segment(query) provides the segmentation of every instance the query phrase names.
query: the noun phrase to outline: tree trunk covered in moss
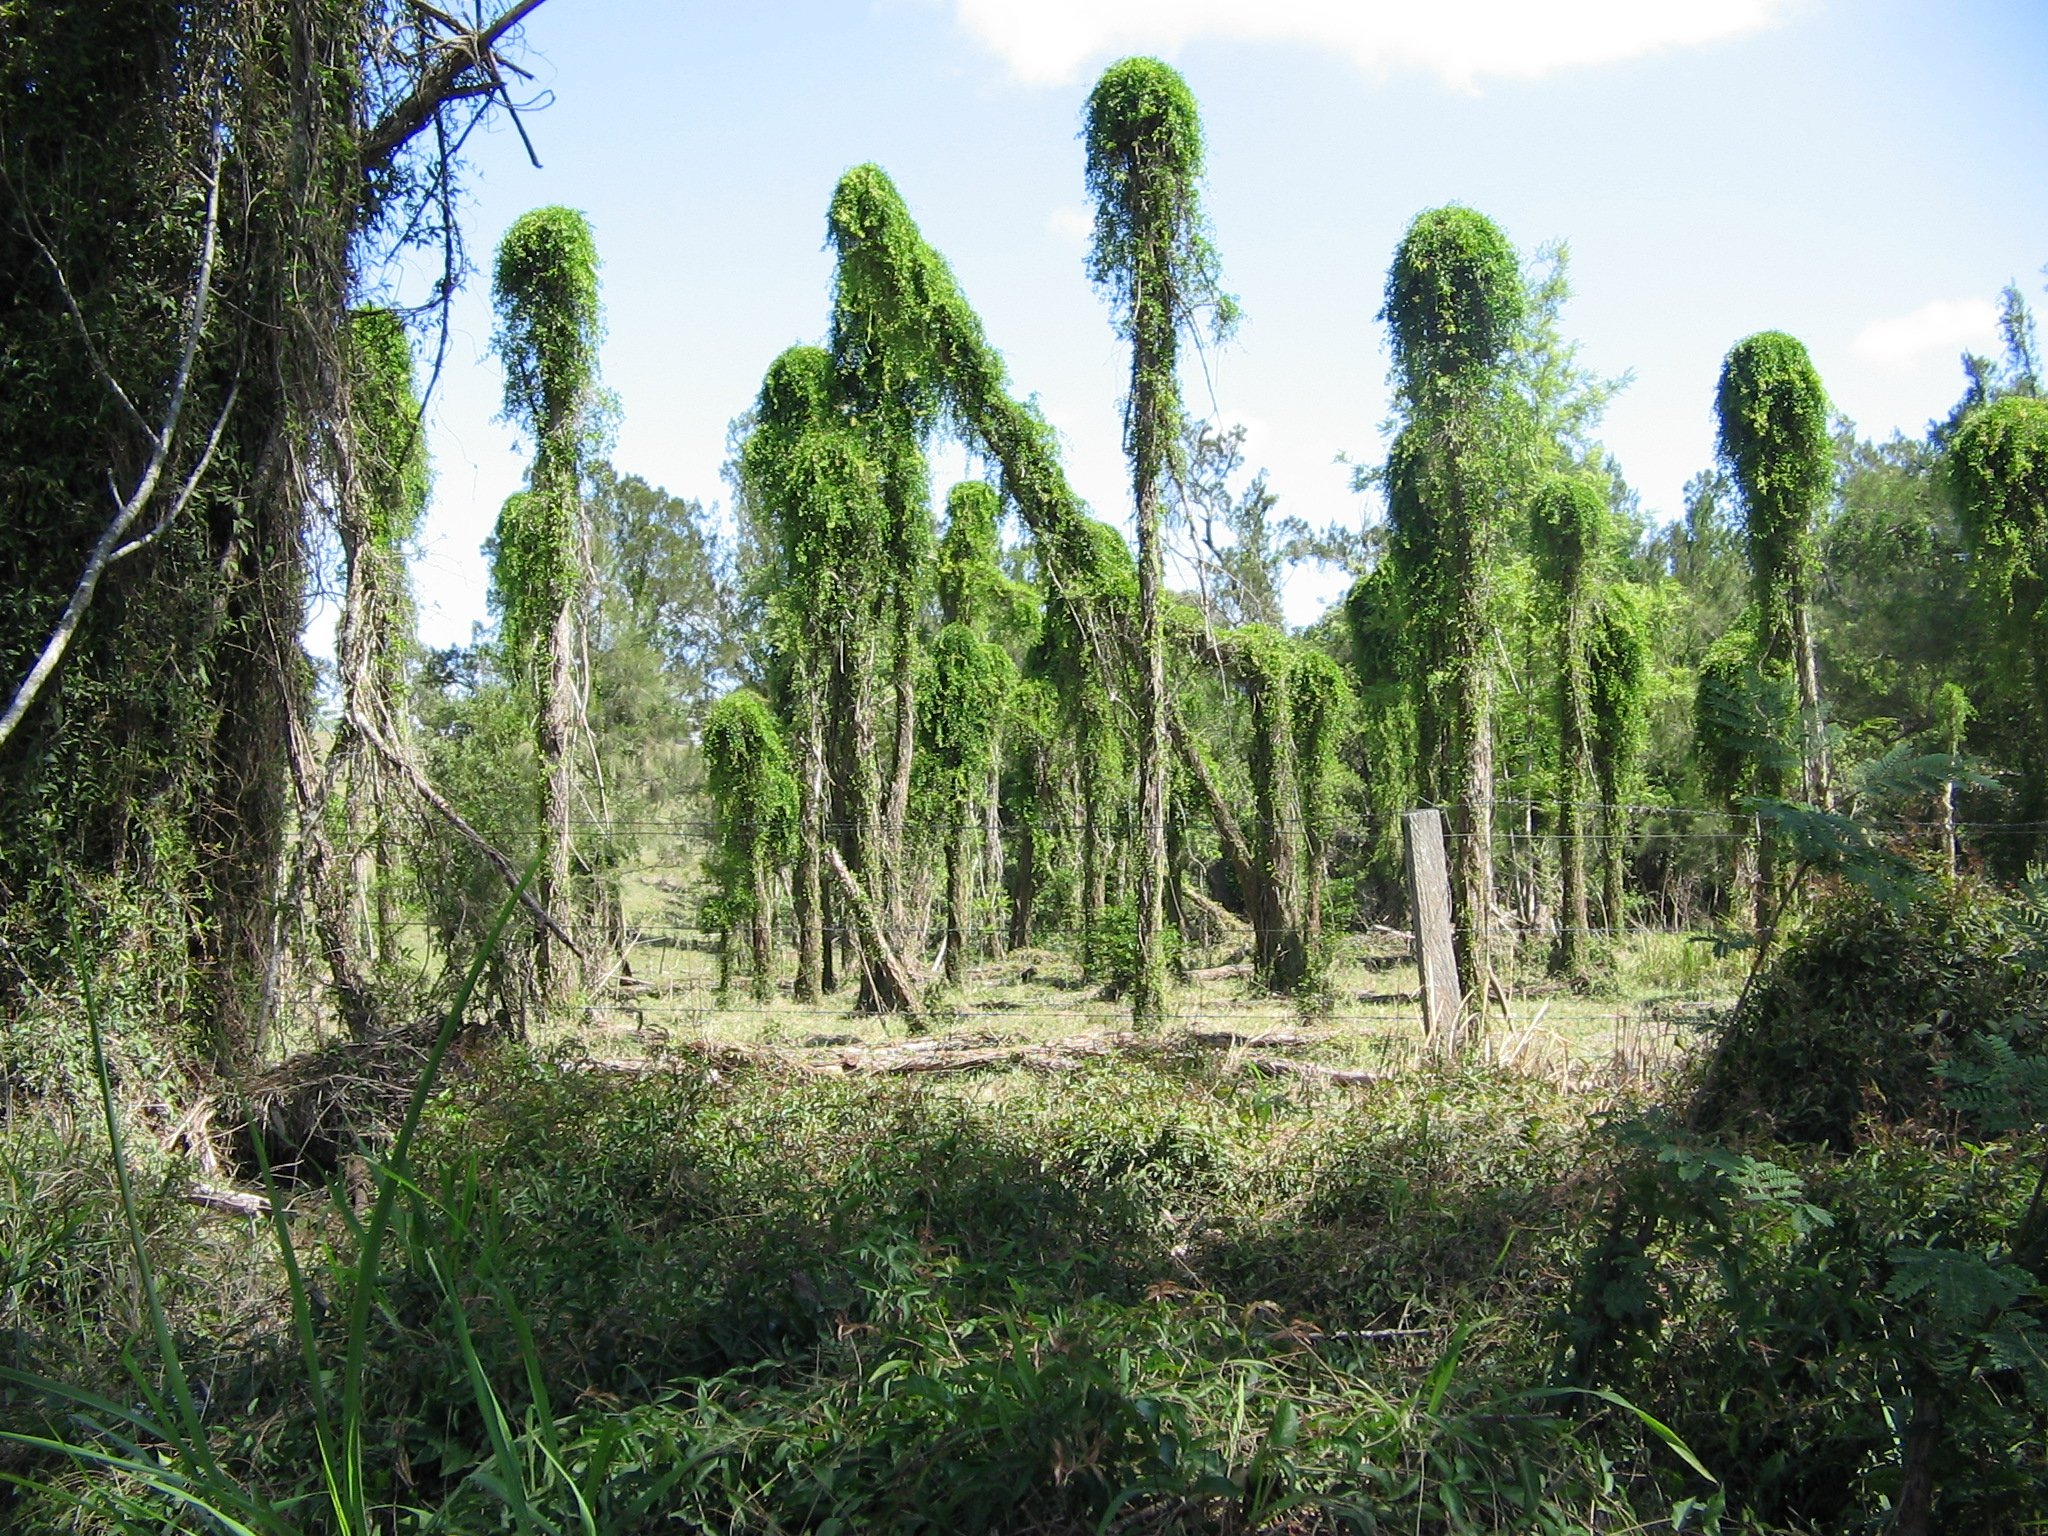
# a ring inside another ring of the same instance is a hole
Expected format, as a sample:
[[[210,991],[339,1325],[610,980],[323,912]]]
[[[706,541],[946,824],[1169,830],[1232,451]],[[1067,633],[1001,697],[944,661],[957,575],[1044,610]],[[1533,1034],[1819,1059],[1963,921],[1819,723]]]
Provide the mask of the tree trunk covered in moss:
[[[0,498],[12,520],[0,534],[0,704],[13,716],[0,749],[0,931],[17,955],[73,956],[62,926],[76,886],[144,925],[127,931],[160,996],[180,999],[178,1056],[238,1075],[260,1049],[275,998],[287,888],[289,742],[300,674],[307,487],[324,476],[325,432],[345,407],[337,392],[354,239],[371,217],[362,124],[372,109],[363,77],[382,13],[372,5],[42,3],[10,7],[0,43],[0,354],[13,372],[0,383]],[[137,498],[130,553],[93,564],[111,522],[110,477],[116,498]],[[0,984],[0,1007],[57,976],[34,964]],[[151,462],[161,471],[148,492],[136,471]],[[396,145],[368,157],[378,172]]]

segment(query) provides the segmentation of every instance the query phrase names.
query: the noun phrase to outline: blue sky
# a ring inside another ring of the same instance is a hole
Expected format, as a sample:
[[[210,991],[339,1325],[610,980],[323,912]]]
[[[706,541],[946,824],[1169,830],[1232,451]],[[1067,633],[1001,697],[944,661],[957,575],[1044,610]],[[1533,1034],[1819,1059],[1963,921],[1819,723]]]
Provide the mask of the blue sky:
[[[455,305],[450,352],[430,418],[435,491],[414,571],[427,643],[456,642],[486,613],[481,543],[525,469],[525,447],[496,420],[501,376],[489,352],[488,264],[498,236],[527,207],[566,202],[590,215],[604,262],[605,378],[622,405],[614,462],[682,495],[720,501],[727,430],[780,348],[823,338],[830,292],[823,212],[840,171],[867,159],[887,167],[1005,353],[1017,388],[1036,395],[1065,440],[1070,476],[1103,516],[1128,519],[1118,404],[1127,360],[1083,271],[1087,227],[1078,116],[1095,71],[1125,52],[1158,52],[1183,70],[1202,105],[1210,146],[1208,206],[1228,282],[1247,314],[1237,339],[1186,379],[1194,407],[1249,427],[1248,455],[1289,511],[1321,525],[1367,514],[1338,458],[1380,454],[1388,360],[1376,315],[1388,257],[1419,209],[1458,200],[1492,215],[1522,250],[1568,241],[1576,294],[1563,319],[1594,369],[1635,375],[1602,434],[1652,514],[1674,515],[1685,480],[1712,460],[1712,393],[1720,358],[1742,334],[1780,327],[1806,340],[1836,403],[1869,436],[1919,431],[1960,393],[1959,350],[1992,348],[1996,291],[2010,280],[2040,301],[2048,252],[2048,7],[2035,0],[1302,0],[727,0],[552,0],[526,24],[523,58],[551,99],[525,119],[544,170],[503,124],[472,137],[464,226],[476,272]],[[1309,619],[1338,583],[1306,576],[1289,593],[1292,617]],[[949,448],[935,466],[941,487],[967,465]]]

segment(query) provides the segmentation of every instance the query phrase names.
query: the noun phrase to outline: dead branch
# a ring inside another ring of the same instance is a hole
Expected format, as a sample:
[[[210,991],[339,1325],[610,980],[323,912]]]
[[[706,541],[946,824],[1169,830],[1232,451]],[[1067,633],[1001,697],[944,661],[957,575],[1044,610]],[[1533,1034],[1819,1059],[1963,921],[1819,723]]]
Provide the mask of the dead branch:
[[[1280,1057],[1257,1057],[1250,1060],[1251,1065],[1264,1072],[1348,1086],[1371,1086],[1386,1080],[1385,1074],[1359,1069],[1342,1069]]]
[[[912,1029],[922,1029],[922,1012],[917,993],[917,983],[890,945],[869,899],[837,848],[827,847],[826,856],[851,910],[862,963],[877,999],[888,1011],[908,1016]]]
[[[187,1188],[183,1198],[189,1203],[211,1211],[247,1218],[269,1216],[272,1212],[271,1202],[263,1195],[196,1182]]]
[[[360,161],[366,171],[384,167],[408,142],[435,120],[441,107],[447,102],[502,93],[504,86],[495,49],[501,38],[536,10],[545,0],[519,0],[486,25],[463,29],[449,16],[429,6],[418,7],[426,17],[454,30],[430,52],[411,91],[365,132]]]

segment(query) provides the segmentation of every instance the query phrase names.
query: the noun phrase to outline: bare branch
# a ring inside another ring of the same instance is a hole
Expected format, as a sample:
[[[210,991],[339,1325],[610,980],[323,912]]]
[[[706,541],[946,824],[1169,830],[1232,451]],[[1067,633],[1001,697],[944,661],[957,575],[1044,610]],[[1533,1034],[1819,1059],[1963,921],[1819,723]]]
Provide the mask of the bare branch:
[[[118,563],[152,544],[173,525],[191,499],[210,464],[238,399],[240,380],[238,376],[233,383],[201,453],[170,506],[149,531],[116,549],[107,564]]]
[[[499,62],[494,56],[486,58],[484,66],[489,74],[528,155],[531,165],[536,169],[543,168],[534,145],[526,130],[517,105],[512,99],[510,91],[499,68]]]
[[[466,96],[494,93],[502,89],[502,82],[465,83],[463,77],[472,70],[488,69],[497,42],[546,0],[518,0],[487,25],[457,32],[438,45],[411,91],[365,133],[360,158],[365,169],[382,168],[438,115],[439,108],[446,102]],[[420,9],[446,25],[450,18],[425,6]]]
[[[153,451],[130,494],[119,503],[116,515],[100,535],[54,629],[0,719],[0,749],[4,747],[59,667],[96,594],[98,586],[134,524],[153,499],[176,438],[207,317],[217,245],[223,138],[216,127],[200,258],[179,361],[161,425],[152,433]],[[169,514],[173,517],[188,499],[198,479],[196,471]],[[210,457],[225,421],[225,412],[215,428],[200,466]],[[110,375],[101,375],[120,394]]]

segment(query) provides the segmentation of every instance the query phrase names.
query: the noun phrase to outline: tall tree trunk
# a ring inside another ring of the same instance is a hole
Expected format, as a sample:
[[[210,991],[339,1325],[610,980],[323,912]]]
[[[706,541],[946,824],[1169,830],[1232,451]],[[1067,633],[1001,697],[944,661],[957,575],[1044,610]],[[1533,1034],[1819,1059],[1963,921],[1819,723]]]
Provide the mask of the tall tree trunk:
[[[1039,876],[1038,871],[1040,830],[1034,817],[1054,803],[1056,789],[1050,769],[1051,752],[1041,743],[1031,750],[1032,780],[1031,811],[1018,825],[1016,857],[1011,869],[1010,885],[1009,946],[1014,949],[1029,947],[1032,941]]]
[[[1485,567],[1490,554],[1486,510],[1472,484],[1458,425],[1445,440],[1445,522],[1452,573],[1451,600],[1454,606],[1445,660],[1448,677],[1447,721],[1455,789],[1451,872],[1456,901],[1455,944],[1460,971],[1477,1014],[1484,1014],[1493,981],[1493,909],[1495,882],[1492,847],[1494,779],[1493,766],[1492,672],[1487,653],[1486,593],[1492,579]]]
[[[1032,940],[1032,927],[1035,913],[1037,838],[1035,829],[1027,824],[1023,829],[1011,877],[1012,893],[1009,928],[1009,945],[1012,950],[1030,947]]]
[[[827,859],[850,919],[850,926],[857,936],[862,968],[865,974],[862,991],[876,995],[878,1011],[904,1014],[913,1033],[923,1032],[922,1012],[913,977],[890,945],[872,903],[837,848],[827,849]]]
[[[957,809],[948,837],[946,852],[947,882],[947,900],[944,973],[947,981],[957,987],[965,980],[971,903],[972,819],[970,808],[964,804]]]
[[[1104,804],[1107,788],[1098,769],[1105,755],[1101,738],[1112,728],[1092,712],[1084,716],[1077,734],[1080,760],[1077,766],[1082,807],[1080,915],[1083,951],[1091,978],[1097,963],[1095,952],[1101,917],[1108,900],[1108,867],[1111,855],[1108,807]]]
[[[1455,840],[1450,863],[1458,901],[1456,937],[1459,967],[1477,1011],[1483,1012],[1493,974],[1492,921],[1494,882],[1492,851],[1492,739],[1489,690],[1485,685],[1482,662],[1475,656],[1460,657],[1456,711],[1459,794],[1454,810]]]
[[[1585,671],[1587,663],[1583,583],[1569,591],[1560,626],[1560,672],[1559,691],[1560,769],[1558,825],[1562,896],[1558,938],[1552,969],[1577,985],[1588,977],[1590,910],[1585,852],[1589,829],[1584,806],[1593,782]]]
[[[1252,724],[1251,770],[1258,821],[1259,860],[1258,899],[1254,908],[1257,973],[1271,990],[1290,993],[1300,988],[1309,975],[1311,956],[1303,934],[1302,846],[1303,838],[1297,766],[1295,762],[1289,690],[1282,667],[1252,680]]]
[[[539,900],[552,919],[565,931],[576,932],[573,870],[574,747],[576,726],[575,651],[575,613],[566,603],[551,627],[545,656],[540,660],[545,673],[536,712],[537,740],[542,768],[541,827],[545,850],[541,871]],[[539,939],[539,967],[542,996],[549,1005],[560,1007],[572,998],[579,984],[575,954],[544,929]]]
[[[1830,811],[1833,807],[1831,772],[1821,701],[1815,644],[1811,624],[1810,604],[1803,589],[1796,594],[1792,612],[1793,635],[1803,747],[1804,792],[1809,803]]]
[[[827,882],[822,885],[819,904],[823,925],[823,940],[821,960],[821,983],[824,996],[837,993],[842,970],[838,958],[842,952],[841,933],[843,922],[835,884]],[[820,857],[821,872],[827,867],[825,860],[835,845],[828,835],[821,840]]]
[[[1172,367],[1174,317],[1166,311],[1163,294],[1140,294],[1137,299],[1130,412],[1138,547],[1140,680],[1137,754],[1136,953],[1131,995],[1133,1026],[1141,1030],[1159,1027],[1165,1018],[1164,891],[1167,868],[1165,817],[1169,766],[1166,754],[1167,710],[1162,599],[1163,572],[1158,484],[1164,461],[1165,437],[1159,369]],[[1166,231],[1150,230],[1143,237],[1154,248],[1163,248]]]
[[[298,666],[296,635],[302,601],[298,509],[259,473],[252,529],[227,528],[220,542],[225,581],[217,628],[211,706],[215,721],[206,743],[193,823],[202,874],[198,895],[195,994],[218,1068],[232,1076],[255,1063],[272,1014],[283,947],[280,877],[284,865],[291,679]]]
[[[987,918],[983,943],[977,947],[986,958],[997,958],[1005,951],[1007,930],[1003,918],[1003,897],[1007,884],[1000,812],[1001,744],[999,736],[992,746],[991,758],[982,803],[981,840],[982,844],[981,887],[986,893]]]
[[[1311,972],[1321,965],[1325,897],[1330,856],[1327,811],[1323,804],[1323,791],[1318,787],[1303,793],[1304,855],[1303,937],[1309,953]],[[1297,775],[1306,772],[1297,761]]]
[[[315,933],[332,978],[336,1010],[351,1039],[363,1041],[374,1034],[379,1012],[373,987],[363,961],[364,948],[346,863],[337,857],[327,830],[325,783],[299,710],[288,723],[289,759],[298,812],[299,852],[304,865]]]
[[[1602,809],[1602,919],[1610,943],[1623,938],[1626,922],[1625,855],[1628,836],[1628,821],[1625,808],[1614,802],[1619,792],[1617,787],[1603,786],[1602,799],[1607,802]]]
[[[752,995],[757,1002],[768,1003],[773,996],[772,952],[773,948],[773,881],[765,850],[758,837],[750,853],[752,905],[750,935],[751,939]]]
[[[833,776],[839,810],[838,847],[865,900],[874,901],[867,891],[886,884],[886,839],[882,790],[876,757],[875,648],[870,634],[842,640],[835,653],[832,725],[836,746]],[[875,968],[864,960],[858,1006],[864,1011],[889,1011],[888,993],[875,986]],[[856,954],[861,941],[857,931],[848,931],[846,955]],[[887,929],[884,913],[875,912],[874,917]]]
[[[1946,871],[1949,881],[1955,881],[1958,871],[1958,848],[1955,795],[1956,783],[1951,779],[1944,782],[1942,809],[1942,838]]]

